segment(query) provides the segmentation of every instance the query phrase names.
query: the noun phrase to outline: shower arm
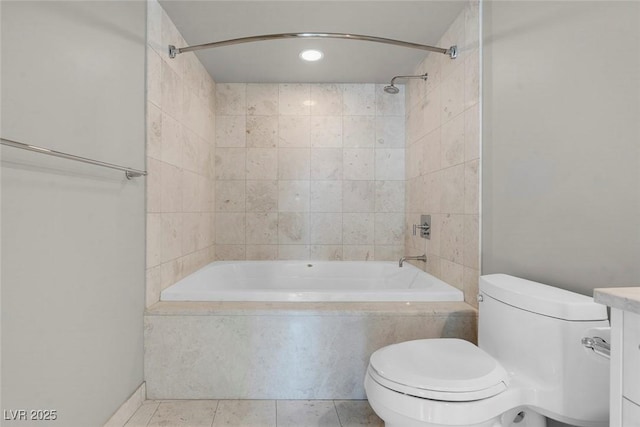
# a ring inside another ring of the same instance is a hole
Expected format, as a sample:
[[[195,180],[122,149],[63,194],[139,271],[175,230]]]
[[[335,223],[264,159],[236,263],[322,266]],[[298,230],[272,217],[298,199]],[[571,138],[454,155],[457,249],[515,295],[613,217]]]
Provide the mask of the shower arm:
[[[253,36],[226,40],[215,42],[178,48],[173,45],[169,45],[169,54],[170,58],[175,58],[178,54],[205,49],[220,47],[253,42],[280,39],[292,39],[296,38],[311,39],[320,39],[325,38],[367,41],[393,45],[422,50],[434,52],[449,55],[451,59],[457,58],[457,46],[452,46],[447,49],[443,48],[392,39],[365,35],[338,33],[281,33],[279,34],[274,34]]]
[[[428,74],[426,73],[422,75],[411,75],[397,76],[393,77],[390,83],[391,86],[394,86],[394,83],[396,79],[410,79],[419,78],[426,81],[428,77]]]

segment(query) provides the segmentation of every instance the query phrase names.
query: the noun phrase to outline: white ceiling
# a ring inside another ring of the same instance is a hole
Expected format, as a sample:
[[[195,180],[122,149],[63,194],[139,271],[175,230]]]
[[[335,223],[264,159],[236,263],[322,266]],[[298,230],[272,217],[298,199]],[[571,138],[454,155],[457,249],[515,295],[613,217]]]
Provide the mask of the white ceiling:
[[[159,0],[189,45],[257,35],[293,32],[329,32],[361,34],[431,45],[436,45],[439,39],[463,8],[466,1],[225,1]],[[283,83],[288,82],[333,83],[387,83],[393,76],[411,73],[413,69],[426,55],[424,51],[369,42],[346,40],[303,40],[296,39],[266,41],[209,49],[183,55],[196,54],[216,82],[246,82]],[[308,63],[299,59],[298,53],[307,48],[321,49],[325,56],[320,62]]]

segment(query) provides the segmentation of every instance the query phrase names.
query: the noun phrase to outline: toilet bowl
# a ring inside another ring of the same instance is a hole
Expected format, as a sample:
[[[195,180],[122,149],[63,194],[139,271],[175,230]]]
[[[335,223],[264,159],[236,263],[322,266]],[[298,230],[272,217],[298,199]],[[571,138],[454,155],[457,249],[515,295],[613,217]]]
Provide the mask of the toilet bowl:
[[[605,307],[595,303],[588,297],[507,275],[489,275],[480,278],[479,331],[479,346],[457,339],[430,339],[410,341],[383,347],[372,354],[365,378],[365,388],[370,405],[388,427],[543,427],[548,417],[577,426],[604,427],[608,425],[608,360],[581,345],[581,337],[598,336],[608,341],[609,324]]]

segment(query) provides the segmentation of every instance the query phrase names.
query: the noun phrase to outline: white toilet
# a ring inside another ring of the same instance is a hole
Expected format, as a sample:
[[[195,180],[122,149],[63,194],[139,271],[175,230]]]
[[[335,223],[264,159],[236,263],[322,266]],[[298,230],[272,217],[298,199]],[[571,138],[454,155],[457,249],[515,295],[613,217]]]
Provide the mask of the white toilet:
[[[581,343],[584,337],[599,337],[610,343],[609,323],[605,306],[594,303],[592,298],[534,282],[501,274],[480,277],[479,314],[479,347],[459,339],[428,339],[405,342],[381,348],[372,354],[365,381],[365,388],[370,405],[388,427],[435,427],[454,426],[477,427],[538,427],[546,425],[545,416],[575,426],[608,427],[609,409],[609,360]]]

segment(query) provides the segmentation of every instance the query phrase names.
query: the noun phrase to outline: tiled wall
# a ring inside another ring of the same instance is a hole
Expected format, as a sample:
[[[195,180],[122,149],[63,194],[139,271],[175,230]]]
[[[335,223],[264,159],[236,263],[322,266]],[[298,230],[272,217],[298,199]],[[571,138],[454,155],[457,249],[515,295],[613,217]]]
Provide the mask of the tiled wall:
[[[394,95],[385,94],[379,84],[218,84],[216,88],[215,221],[216,258],[221,260],[254,259],[391,260],[401,257],[404,247],[405,111],[404,92]]]
[[[215,255],[213,222],[214,218],[213,206],[214,170],[213,160],[215,141],[215,84],[195,55],[180,55],[173,60],[168,57],[166,50],[167,44],[186,45],[182,37],[156,0],[148,1],[147,97],[147,227],[147,306],[157,301],[161,290],[213,260]]]
[[[438,46],[458,45],[460,52],[458,58],[453,60],[445,55],[430,53],[415,70],[415,74],[430,73],[427,82],[413,81],[407,85],[407,166],[406,170],[407,190],[407,229],[419,221],[420,214],[432,214],[432,236],[430,241],[407,233],[405,244],[407,253],[416,254],[427,253],[428,263],[415,263],[437,277],[463,290],[467,302],[476,306],[477,283],[479,274],[479,169],[480,158],[479,135],[479,64],[478,42],[479,22],[478,3],[474,1],[469,3],[443,36]]]

